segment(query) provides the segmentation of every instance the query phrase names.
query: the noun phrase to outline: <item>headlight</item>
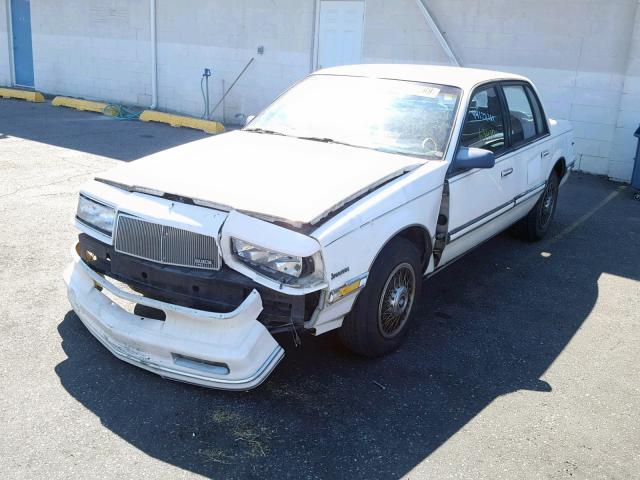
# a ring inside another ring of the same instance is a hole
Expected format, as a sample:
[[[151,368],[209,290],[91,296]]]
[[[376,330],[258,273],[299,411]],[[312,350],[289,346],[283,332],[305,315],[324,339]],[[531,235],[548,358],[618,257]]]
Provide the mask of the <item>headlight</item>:
[[[302,257],[269,250],[239,239],[232,238],[232,251],[237,258],[253,269],[277,281],[288,284],[295,284],[301,286],[307,286],[322,280],[323,270],[319,252],[312,257]]]
[[[106,205],[102,204],[80,194],[76,217],[79,221],[96,230],[106,235],[110,236],[112,235],[115,218],[115,209]]]

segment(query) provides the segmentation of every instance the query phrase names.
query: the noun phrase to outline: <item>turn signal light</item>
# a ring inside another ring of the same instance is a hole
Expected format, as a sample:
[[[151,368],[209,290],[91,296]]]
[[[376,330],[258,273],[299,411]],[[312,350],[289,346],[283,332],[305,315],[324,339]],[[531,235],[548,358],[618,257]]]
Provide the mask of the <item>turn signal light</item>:
[[[368,274],[359,277],[348,282],[344,285],[339,288],[334,290],[330,292],[328,300],[330,304],[334,303],[339,300],[345,297],[354,292],[358,291],[366,285]]]

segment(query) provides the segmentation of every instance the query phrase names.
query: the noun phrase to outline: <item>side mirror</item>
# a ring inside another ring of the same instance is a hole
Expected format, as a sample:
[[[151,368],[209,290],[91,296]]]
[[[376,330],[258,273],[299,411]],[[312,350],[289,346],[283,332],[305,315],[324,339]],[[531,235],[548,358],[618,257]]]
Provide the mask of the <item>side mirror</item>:
[[[454,165],[455,170],[464,170],[476,168],[493,168],[495,164],[495,154],[488,150],[477,148],[460,147],[454,161]]]
[[[252,122],[254,120],[256,116],[255,115],[251,115],[247,117],[246,116],[245,122],[245,126],[246,126]]]

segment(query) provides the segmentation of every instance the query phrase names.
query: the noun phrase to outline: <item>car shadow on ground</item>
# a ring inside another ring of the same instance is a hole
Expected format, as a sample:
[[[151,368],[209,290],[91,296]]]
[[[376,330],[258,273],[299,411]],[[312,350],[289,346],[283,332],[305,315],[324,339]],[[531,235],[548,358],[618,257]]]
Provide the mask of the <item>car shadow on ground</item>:
[[[212,136],[201,131],[184,128],[175,128],[162,124],[151,124],[138,121],[120,120],[92,112],[83,112],[63,107],[55,107],[48,103],[33,103],[16,100],[3,99],[0,120],[0,139],[10,136],[34,141],[123,161],[130,161],[183,144]]]
[[[557,221],[549,240],[538,244],[525,244],[505,232],[427,282],[414,326],[406,344],[394,355],[369,361],[347,352],[332,334],[307,340],[297,349],[286,336],[280,339],[288,352],[283,362],[259,389],[246,393],[219,392],[167,381],[115,359],[87,332],[73,312],[69,312],[58,327],[67,358],[55,368],[65,390],[100,418],[103,426],[154,458],[209,477],[236,478],[295,477],[316,478],[397,478],[411,470],[497,398],[522,389],[548,393],[554,388],[541,378],[587,318],[598,298],[598,278],[605,272],[638,279],[640,221],[630,223],[630,234],[606,238],[607,248],[595,247],[635,207],[622,194],[603,204],[616,186],[594,178],[575,181],[562,195]],[[580,198],[580,202],[562,202],[568,198]]]

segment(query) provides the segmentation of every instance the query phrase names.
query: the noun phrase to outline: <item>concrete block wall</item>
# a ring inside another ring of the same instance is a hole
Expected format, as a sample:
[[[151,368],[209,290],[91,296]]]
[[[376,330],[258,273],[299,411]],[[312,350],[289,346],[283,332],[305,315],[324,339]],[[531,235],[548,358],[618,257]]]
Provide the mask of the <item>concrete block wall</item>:
[[[9,24],[8,26],[9,19],[6,1],[0,0],[0,86],[11,86],[11,73],[9,43]]]
[[[509,71],[530,77],[536,83],[550,116],[570,120],[574,123],[579,169],[624,180],[630,179],[631,151],[635,149],[635,140],[630,133],[640,122],[640,83],[638,79],[640,60],[640,28],[631,42],[636,22],[637,0],[617,0],[609,2],[586,0],[559,1],[555,0],[425,0],[428,6],[454,51],[465,66]],[[423,63],[448,63],[417,7],[415,0],[400,0],[392,2],[381,0],[367,0],[367,18],[365,38],[365,61]]]
[[[129,104],[149,105],[151,84],[149,2],[138,0],[66,0],[62,1],[48,0],[31,0],[31,13],[35,86],[43,92]]]
[[[530,77],[536,84],[550,116],[573,121],[575,132],[578,169],[626,181],[630,179],[636,144],[633,132],[640,122],[640,23],[638,0],[616,0],[611,2],[538,0],[425,0],[427,5],[453,49],[465,66],[509,71]],[[415,0],[367,0],[363,53],[363,62],[420,63],[450,64],[449,60],[427,26]]]
[[[252,57],[255,59],[224,102],[214,115],[215,119],[240,124],[244,115],[257,114],[286,88],[309,73],[314,19],[314,4],[312,0],[273,0],[265,3],[252,0],[239,0],[232,2],[225,0],[188,0],[177,2],[170,0],[157,0],[158,25],[159,105],[163,109],[180,111],[199,116],[204,113],[200,82],[204,68],[211,68],[214,74],[210,79],[210,99],[212,108],[222,97],[222,80],[228,88]],[[264,46],[264,55],[256,53],[259,46]]]
[[[632,36],[637,0],[617,0],[613,2],[594,2],[586,0],[563,2],[544,0],[533,2],[509,2],[502,0],[458,2],[458,8],[452,11],[453,1],[432,0],[433,8],[456,51],[466,65],[486,68],[503,69],[528,76],[536,83],[549,114],[554,117],[571,120],[575,128],[577,169],[628,181],[630,174],[621,176],[620,170],[612,171],[614,150],[621,143],[628,147],[634,143],[633,137],[614,139],[627,67],[630,40]]]
[[[363,63],[424,63],[449,65],[450,61],[444,52],[426,23],[419,8],[414,0],[395,0],[391,2],[384,0],[366,0],[365,22],[363,46]]]
[[[608,173],[609,177],[616,179],[627,180],[631,178],[636,150],[637,141],[633,136],[634,132],[640,125],[640,1],[634,21],[634,27],[629,49],[629,57],[620,103],[620,107],[613,139],[614,145]]]

